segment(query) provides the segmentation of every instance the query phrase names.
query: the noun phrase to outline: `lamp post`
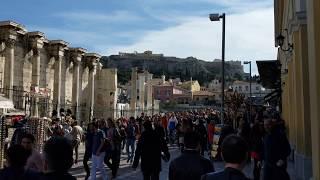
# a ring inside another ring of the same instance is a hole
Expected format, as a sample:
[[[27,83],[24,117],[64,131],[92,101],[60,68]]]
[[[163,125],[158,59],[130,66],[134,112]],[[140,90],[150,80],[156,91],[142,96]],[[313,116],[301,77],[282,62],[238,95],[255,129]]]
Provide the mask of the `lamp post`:
[[[249,86],[249,93],[250,103],[249,116],[249,120],[251,124],[252,119],[251,121],[252,115],[252,87],[251,89],[252,85],[252,74],[251,65],[251,61],[244,61],[244,64],[249,64],[250,71]]]
[[[221,14],[223,15],[217,14],[210,14],[209,17],[210,21],[220,21],[221,18],[222,20],[222,94],[221,111],[221,124],[224,124],[224,89],[225,83],[224,76],[225,54],[225,13]]]

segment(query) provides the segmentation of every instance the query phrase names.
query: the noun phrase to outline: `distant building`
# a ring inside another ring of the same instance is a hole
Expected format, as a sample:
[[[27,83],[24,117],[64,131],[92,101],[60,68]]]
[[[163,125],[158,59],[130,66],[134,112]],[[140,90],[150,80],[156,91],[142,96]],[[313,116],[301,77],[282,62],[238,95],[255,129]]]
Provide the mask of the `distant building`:
[[[216,79],[212,80],[208,85],[208,89],[212,91],[217,91],[222,89],[222,84],[220,80]]]
[[[142,53],[138,53],[136,50],[134,53],[127,53],[119,52],[119,56],[122,58],[140,59],[145,59],[143,58],[147,59],[152,60],[157,60],[162,57],[163,57],[163,54],[153,54],[153,52],[151,51],[146,51]]]
[[[193,92],[193,103],[197,104],[206,105],[213,105],[211,104],[215,103],[216,98],[216,94],[212,92],[206,91],[197,91]]]
[[[199,91],[201,90],[199,82],[196,80],[194,80],[190,79],[192,80],[183,82],[180,84],[178,86],[184,89],[188,90],[192,92]]]
[[[143,112],[146,111],[155,110],[155,106],[157,102],[154,101],[153,94],[153,85],[158,83],[162,83],[163,79],[153,79],[153,74],[152,74],[147,71],[139,71],[138,73],[138,68],[132,68],[132,72],[130,84],[126,86],[128,90],[128,96],[130,100],[130,111],[139,111]]]
[[[232,85],[231,86],[233,90],[233,91],[237,92],[241,94],[244,94],[246,98],[250,97],[250,83],[245,81],[234,81]],[[267,95],[267,94],[271,92],[271,90],[263,88],[262,85],[259,84],[255,82],[252,82],[251,87],[251,93],[252,97],[263,97]]]
[[[117,69],[103,69],[98,73],[96,75],[96,87],[95,85],[96,91],[95,102],[94,117],[101,117],[99,118],[106,117],[115,118],[116,116],[117,103],[118,97],[117,76]]]

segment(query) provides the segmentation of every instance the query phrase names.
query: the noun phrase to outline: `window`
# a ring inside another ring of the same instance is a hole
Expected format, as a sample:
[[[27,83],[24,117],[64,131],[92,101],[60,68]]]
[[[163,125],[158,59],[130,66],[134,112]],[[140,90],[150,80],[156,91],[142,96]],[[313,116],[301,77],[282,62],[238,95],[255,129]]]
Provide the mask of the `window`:
[[[171,95],[170,94],[170,90],[167,90],[166,93],[167,96]]]
[[[249,87],[247,86],[245,86],[246,91],[250,90],[249,89]]]
[[[137,96],[137,100],[139,100],[139,96]]]
[[[259,91],[259,87],[257,86],[256,85],[256,90]]]

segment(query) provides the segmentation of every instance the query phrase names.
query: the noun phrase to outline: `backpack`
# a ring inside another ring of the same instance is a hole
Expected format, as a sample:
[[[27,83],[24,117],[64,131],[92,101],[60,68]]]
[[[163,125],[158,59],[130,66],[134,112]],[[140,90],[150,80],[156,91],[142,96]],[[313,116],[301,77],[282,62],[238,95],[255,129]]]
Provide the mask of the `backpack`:
[[[175,130],[176,126],[176,122],[174,121],[169,121],[169,130]]]
[[[113,135],[113,142],[116,144],[121,144],[122,140],[122,137],[118,129],[116,128],[114,128]]]
[[[125,139],[126,137],[126,132],[124,127],[121,127],[119,131],[120,134],[122,139]]]
[[[131,124],[130,123],[126,129],[127,138],[135,138],[136,133],[135,132],[135,127]]]

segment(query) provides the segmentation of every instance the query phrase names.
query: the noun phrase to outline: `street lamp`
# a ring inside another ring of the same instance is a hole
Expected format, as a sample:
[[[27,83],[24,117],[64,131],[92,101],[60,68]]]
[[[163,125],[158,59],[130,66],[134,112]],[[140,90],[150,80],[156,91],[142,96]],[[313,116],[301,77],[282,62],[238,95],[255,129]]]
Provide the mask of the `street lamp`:
[[[244,61],[244,64],[249,64],[250,72],[249,87],[249,92],[250,104],[249,115],[250,115],[249,119],[250,123],[252,122],[251,117],[252,119],[252,89],[251,91],[252,83],[252,77],[251,72],[252,74],[251,65],[251,61]]]
[[[221,112],[221,123],[224,124],[224,89],[225,83],[224,76],[225,54],[225,13],[221,14],[223,15],[217,14],[210,14],[209,17],[210,21],[220,21],[221,18],[222,20],[222,95]]]

